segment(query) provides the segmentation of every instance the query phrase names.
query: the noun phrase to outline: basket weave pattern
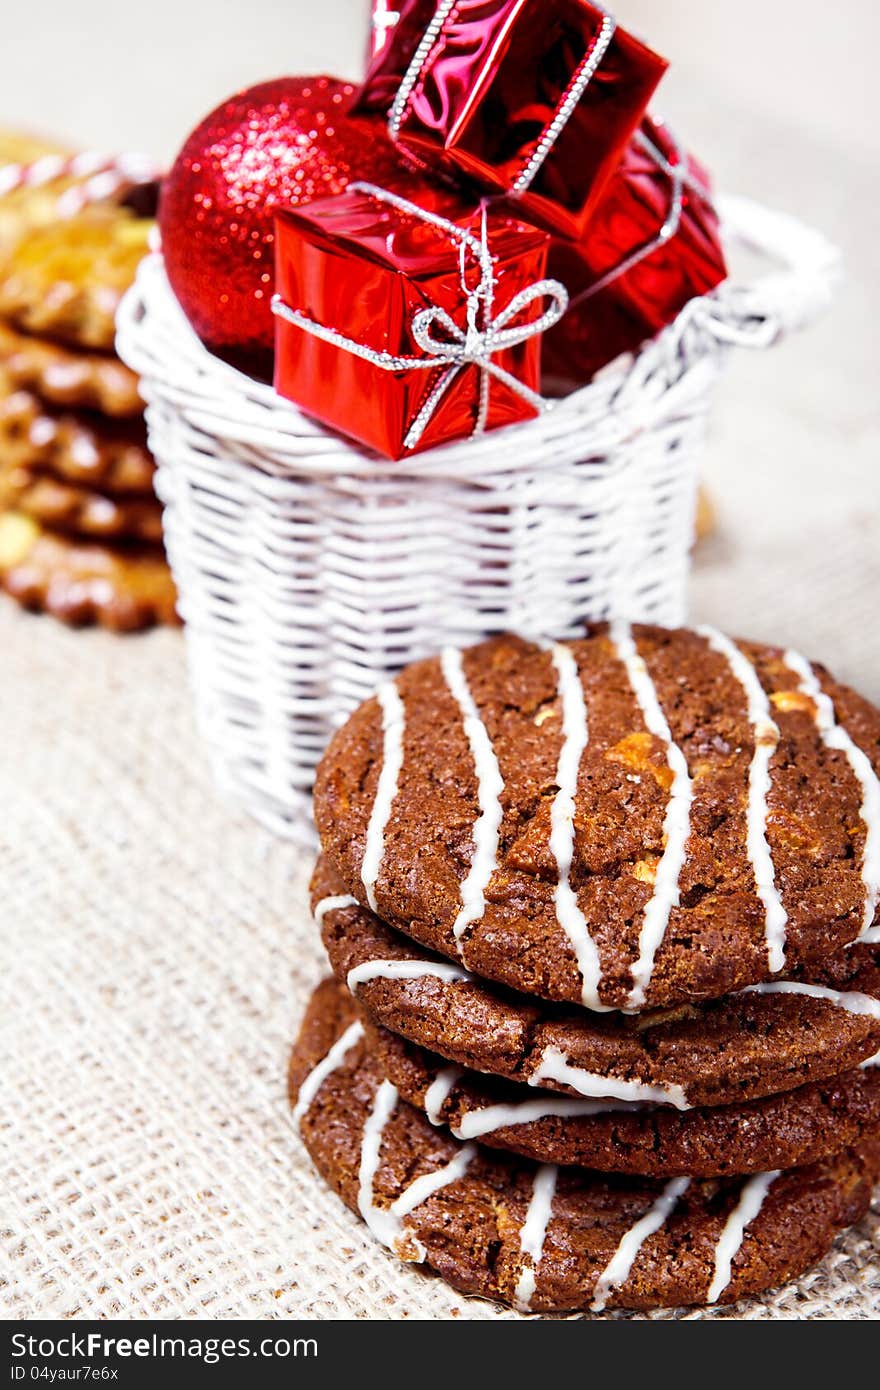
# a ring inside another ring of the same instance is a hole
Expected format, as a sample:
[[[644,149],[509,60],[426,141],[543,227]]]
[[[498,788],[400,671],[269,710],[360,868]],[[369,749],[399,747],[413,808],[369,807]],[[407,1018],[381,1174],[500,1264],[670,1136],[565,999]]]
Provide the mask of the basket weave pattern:
[[[732,344],[769,345],[825,305],[834,277],[836,255],[817,234],[748,202],[732,201],[724,207],[727,232],[784,261],[788,267],[746,288],[729,283],[697,301],[631,362],[617,364],[536,420],[390,464],[306,418],[295,406],[211,356],[195,338],[172,294],[159,256],[147,259],[120,313],[118,352],[142,377],[169,557],[180,594],[199,726],[210,747],[216,780],[264,823],[282,834],[305,835],[312,773],[331,732],[386,674],[446,643],[466,643],[507,627],[532,637],[573,635],[585,620],[620,615],[675,625],[684,618],[699,462],[713,385]]]

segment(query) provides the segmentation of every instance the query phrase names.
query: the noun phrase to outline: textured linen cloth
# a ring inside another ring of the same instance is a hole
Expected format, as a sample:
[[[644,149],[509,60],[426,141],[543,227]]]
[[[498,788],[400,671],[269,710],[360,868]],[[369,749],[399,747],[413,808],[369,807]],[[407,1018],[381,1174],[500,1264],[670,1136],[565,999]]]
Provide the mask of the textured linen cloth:
[[[309,857],[272,837],[217,798],[191,722],[182,637],[170,631],[129,639],[66,631],[50,620],[26,617],[0,598],[0,1303],[5,1317],[518,1317],[453,1293],[439,1280],[398,1264],[318,1180],[292,1127],[284,1090],[287,1056],[306,998],[325,970],[306,902]],[[698,555],[692,590],[694,617],[755,638],[793,645],[880,700],[880,478],[875,378],[877,212],[870,164],[842,166],[837,150],[807,149],[801,132],[776,130],[769,150],[759,122],[743,123],[714,99],[684,111],[684,129],[703,129],[705,151],[717,150],[720,181],[803,215],[845,245],[851,278],[828,320],[771,355],[734,360],[718,409],[706,467],[720,528]],[[820,1268],[777,1293],[727,1309],[656,1316],[743,1318],[876,1318],[880,1313],[880,1204],[871,1216],[839,1242]]]

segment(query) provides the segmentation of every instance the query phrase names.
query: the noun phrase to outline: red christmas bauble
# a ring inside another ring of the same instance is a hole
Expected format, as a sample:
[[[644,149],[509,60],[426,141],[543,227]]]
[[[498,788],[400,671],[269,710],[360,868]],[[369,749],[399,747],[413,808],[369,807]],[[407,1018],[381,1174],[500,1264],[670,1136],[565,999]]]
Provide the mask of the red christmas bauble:
[[[284,78],[264,83],[232,96],[204,119],[185,143],[163,185],[158,215],[168,280],[197,334],[212,351],[263,373],[273,348],[274,326],[270,305],[274,281],[273,213],[278,206],[294,207],[341,192],[357,177],[381,183],[400,171],[400,163],[381,121],[345,116],[356,89],[329,76]]]

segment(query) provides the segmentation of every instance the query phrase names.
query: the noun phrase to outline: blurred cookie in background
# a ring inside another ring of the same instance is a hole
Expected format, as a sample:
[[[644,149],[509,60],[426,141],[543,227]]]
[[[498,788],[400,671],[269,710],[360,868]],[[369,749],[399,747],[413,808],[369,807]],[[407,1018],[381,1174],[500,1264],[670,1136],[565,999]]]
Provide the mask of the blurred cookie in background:
[[[0,265],[5,252],[29,230],[52,221],[57,215],[58,198],[75,180],[70,176],[62,180],[44,179],[44,175],[65,166],[71,153],[60,144],[37,135],[0,128]]]
[[[162,547],[161,507],[153,489],[155,466],[149,451],[137,376],[114,355],[115,314],[149,247],[156,196],[147,165],[135,158],[71,153],[50,143],[0,130],[0,586],[24,606],[78,625],[96,623],[117,631],[139,630],[157,623],[176,623],[174,587]]]
[[[54,406],[77,407],[119,419],[142,416],[143,406],[136,375],[116,357],[103,353],[71,349],[53,341],[21,332],[0,321],[0,360],[5,389],[23,389],[34,392],[43,401]]]
[[[115,632],[134,632],[160,624],[174,625],[178,623],[174,585],[161,546],[122,541],[97,543],[55,533],[20,512],[0,513],[0,586],[26,609],[48,613],[74,626],[97,624]]]
[[[82,348],[112,352],[115,338],[115,315],[124,294],[133,282],[139,264],[148,251],[152,220],[138,217],[127,208],[100,204],[87,208],[76,215],[27,232],[6,253],[0,265],[0,318],[17,328]]]
[[[162,541],[161,510],[156,498],[115,497],[57,479],[36,469],[0,465],[0,507],[21,511],[36,521],[55,530],[74,536],[149,541],[159,545]]]
[[[152,161],[141,155],[74,151],[50,137],[0,128],[0,258],[28,232],[51,224],[60,218],[67,218],[92,205],[104,204],[124,206],[139,217],[155,217],[158,201],[159,173]]]
[[[123,495],[152,496],[155,467],[147,445],[145,424],[142,416],[126,419],[108,417],[96,411],[58,409],[48,404],[34,391],[14,388],[3,364],[0,345],[0,468],[16,467],[41,470],[65,481]]]

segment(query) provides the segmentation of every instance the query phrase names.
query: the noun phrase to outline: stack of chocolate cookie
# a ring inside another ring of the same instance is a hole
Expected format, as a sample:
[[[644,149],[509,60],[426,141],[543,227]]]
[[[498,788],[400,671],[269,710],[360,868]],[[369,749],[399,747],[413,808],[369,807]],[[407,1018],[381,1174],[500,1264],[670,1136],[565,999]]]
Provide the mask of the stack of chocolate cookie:
[[[424,1262],[461,1290],[537,1311],[725,1303],[773,1287],[807,1269],[867,1210],[880,1169],[880,712],[796,653],[730,640],[720,633],[615,624],[575,641],[541,647],[509,636],[413,665],[356,711],[332,742],[318,774],[314,804],[323,852],[313,880],[313,907],[335,975],[315,992],[291,1061],[291,1097],[306,1146],[322,1175],[400,1259]]]
[[[154,465],[148,448],[137,378],[114,354],[115,312],[146,250],[151,221],[125,206],[97,203],[66,219],[48,216],[47,189],[18,189],[6,209],[0,196],[0,585],[26,606],[46,610],[71,623],[95,622],[123,631],[175,620],[175,593],[162,546],[161,509],[153,490]]]

